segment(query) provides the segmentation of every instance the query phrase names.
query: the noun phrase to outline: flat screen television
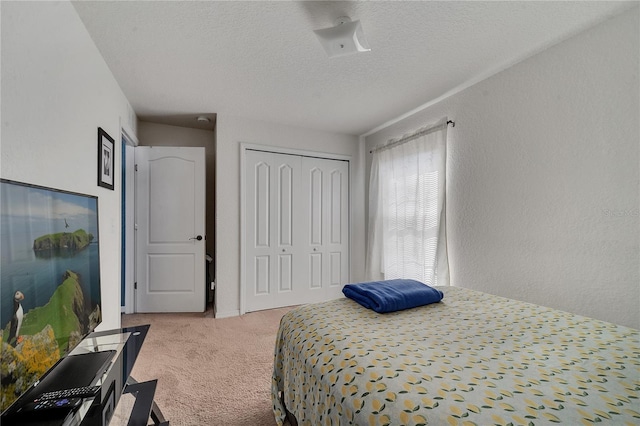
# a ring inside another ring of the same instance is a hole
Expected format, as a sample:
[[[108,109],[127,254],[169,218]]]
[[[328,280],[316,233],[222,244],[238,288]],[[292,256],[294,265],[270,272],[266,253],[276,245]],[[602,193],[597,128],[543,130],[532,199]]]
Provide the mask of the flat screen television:
[[[0,412],[4,412],[23,394],[76,346],[102,321],[101,304],[98,217],[98,197],[0,179],[0,324],[2,336],[1,363],[0,367],[1,387]]]

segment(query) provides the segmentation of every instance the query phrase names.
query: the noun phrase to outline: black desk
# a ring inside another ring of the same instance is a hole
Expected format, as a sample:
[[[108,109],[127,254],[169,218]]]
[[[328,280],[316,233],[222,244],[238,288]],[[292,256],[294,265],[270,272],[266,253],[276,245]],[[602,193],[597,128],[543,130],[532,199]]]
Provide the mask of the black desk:
[[[21,397],[2,417],[1,423],[5,426],[65,426],[69,425],[92,426],[104,426],[108,425],[122,394],[130,393],[136,397],[127,426],[147,426],[150,417],[155,425],[169,426],[153,401],[157,380],[138,384],[130,375],[149,328],[149,324],[113,330],[91,333],[64,359],[59,362],[40,382]],[[37,416],[23,411],[22,407],[34,400],[40,394],[48,391],[83,385],[100,385],[102,390],[93,398],[85,398],[77,409],[47,413]],[[82,379],[82,383],[73,381]],[[107,360],[105,365],[101,359]]]

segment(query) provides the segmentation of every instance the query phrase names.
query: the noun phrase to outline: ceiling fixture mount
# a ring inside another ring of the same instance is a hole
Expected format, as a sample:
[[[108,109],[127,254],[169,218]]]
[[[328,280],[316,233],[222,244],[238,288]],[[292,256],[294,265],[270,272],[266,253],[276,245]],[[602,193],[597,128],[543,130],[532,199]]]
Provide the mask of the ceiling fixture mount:
[[[334,27],[326,28],[313,31],[316,35],[329,57],[343,56],[360,52],[367,52],[371,50],[365,37],[360,20],[353,21],[348,17],[344,16],[336,19]]]
[[[202,123],[210,123],[211,121],[211,119],[207,117],[203,116],[199,116],[195,119],[199,122]]]

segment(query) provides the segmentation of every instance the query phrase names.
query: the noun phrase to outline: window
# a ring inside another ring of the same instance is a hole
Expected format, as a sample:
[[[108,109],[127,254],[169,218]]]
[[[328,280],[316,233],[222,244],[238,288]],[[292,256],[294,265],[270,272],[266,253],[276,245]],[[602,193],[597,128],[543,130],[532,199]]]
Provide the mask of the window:
[[[415,279],[429,285],[448,285],[448,264],[446,256],[445,219],[446,134],[447,126],[445,122],[397,141],[392,141],[385,146],[374,150],[370,181],[369,206],[369,240],[367,256],[367,277],[372,280],[402,278]]]

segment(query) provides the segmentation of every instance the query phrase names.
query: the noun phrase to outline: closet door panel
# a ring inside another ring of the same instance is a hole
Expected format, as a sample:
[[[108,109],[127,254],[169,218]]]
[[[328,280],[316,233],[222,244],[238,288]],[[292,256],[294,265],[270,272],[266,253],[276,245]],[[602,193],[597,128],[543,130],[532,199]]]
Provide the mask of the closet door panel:
[[[298,304],[296,293],[299,281],[301,260],[295,251],[296,225],[295,203],[300,191],[300,158],[296,156],[255,151],[247,151],[245,165],[246,174],[245,207],[246,236],[245,241],[245,292],[246,312]]]
[[[330,197],[330,204],[329,208],[330,212],[330,240],[331,244],[341,244],[343,237],[343,212],[348,206],[344,206],[343,193],[345,189],[342,184],[345,177],[342,172],[334,169],[331,174],[330,179],[330,183],[331,189],[329,199]]]
[[[323,214],[323,174],[322,170],[316,167],[314,167],[307,172],[309,180],[308,181],[308,190],[309,198],[308,202],[310,207],[309,217],[310,219],[309,234],[309,243],[318,246],[322,245],[322,235],[324,215]]]
[[[349,261],[348,185],[349,179],[348,162],[284,154],[247,150],[245,158],[245,291],[245,312],[321,301],[342,296],[341,289],[348,279]]]
[[[255,190],[253,194],[253,202],[255,206],[255,214],[253,218],[254,226],[255,247],[268,248],[270,245],[270,204],[270,197],[271,175],[269,165],[261,161],[254,165],[254,182]]]
[[[254,258],[255,266],[254,271],[255,273],[253,281],[254,285],[253,294],[257,296],[269,295],[270,291],[270,261],[269,256],[262,255],[264,256],[255,256]]]
[[[332,252],[330,256],[330,263],[331,261],[330,270],[331,275],[330,278],[329,286],[340,286],[343,284],[342,279],[342,252]]]
[[[286,255],[279,255],[278,258],[279,263],[277,280],[279,287],[279,292],[288,292],[292,291],[292,285],[293,265],[292,260],[293,256],[290,254]]]
[[[313,283],[320,282],[322,291],[313,295],[315,301],[325,300],[342,296],[341,289],[348,279],[348,162],[344,161],[304,157],[302,163],[303,186],[309,186],[307,203],[311,210],[307,216],[309,220],[307,226],[309,237],[305,245],[308,255],[316,259],[313,265],[318,267],[311,272]]]
[[[322,288],[322,253],[312,253],[309,257],[309,269],[308,282],[310,290],[318,290]]]
[[[327,184],[331,189],[328,197],[329,223],[327,231],[327,245],[331,260],[328,264],[329,274],[329,281],[327,285],[326,295],[328,299],[342,296],[342,287],[348,282],[349,272],[349,188],[349,176],[348,163],[344,161],[332,161],[327,164],[329,180]]]
[[[288,164],[282,164],[279,169],[278,190],[278,200],[279,204],[278,215],[278,227],[279,243],[281,247],[291,247],[293,244],[293,210],[294,196],[293,192],[294,184],[293,180],[294,176],[293,168]]]

